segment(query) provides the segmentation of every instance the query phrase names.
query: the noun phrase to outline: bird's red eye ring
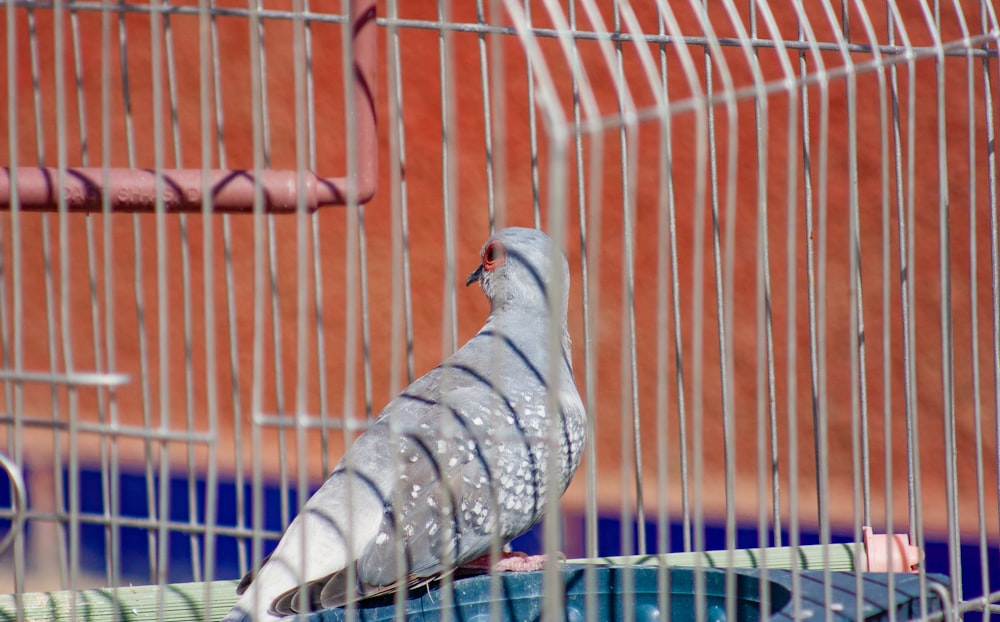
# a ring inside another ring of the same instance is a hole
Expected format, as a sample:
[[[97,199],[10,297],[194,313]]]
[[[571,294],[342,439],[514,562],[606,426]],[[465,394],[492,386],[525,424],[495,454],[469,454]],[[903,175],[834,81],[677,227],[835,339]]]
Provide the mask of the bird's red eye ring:
[[[498,241],[494,239],[486,248],[483,253],[483,266],[487,271],[491,271],[503,264],[506,257],[506,253],[502,244]]]

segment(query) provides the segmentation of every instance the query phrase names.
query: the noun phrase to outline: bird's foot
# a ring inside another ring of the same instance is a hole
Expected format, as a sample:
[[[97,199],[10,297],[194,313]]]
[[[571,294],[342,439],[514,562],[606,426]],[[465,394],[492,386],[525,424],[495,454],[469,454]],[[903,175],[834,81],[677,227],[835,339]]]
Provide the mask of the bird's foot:
[[[462,569],[467,571],[520,572],[539,571],[543,569],[548,557],[547,555],[528,555],[522,552],[501,552],[499,559],[495,564],[491,564],[491,555],[487,554],[461,565]],[[556,554],[557,561],[565,561],[565,556],[561,553]]]
[[[547,555],[528,555],[522,552],[505,552],[493,567],[493,570],[497,572],[521,572],[538,571],[542,570],[547,559]]]

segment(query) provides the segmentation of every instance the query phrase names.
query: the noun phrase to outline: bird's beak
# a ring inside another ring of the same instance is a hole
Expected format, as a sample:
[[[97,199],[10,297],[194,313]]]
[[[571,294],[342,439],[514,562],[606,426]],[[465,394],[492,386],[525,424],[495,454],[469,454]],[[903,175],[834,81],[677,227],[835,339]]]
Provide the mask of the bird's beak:
[[[474,283],[478,281],[484,270],[482,263],[468,276],[466,282],[466,286],[469,286]]]

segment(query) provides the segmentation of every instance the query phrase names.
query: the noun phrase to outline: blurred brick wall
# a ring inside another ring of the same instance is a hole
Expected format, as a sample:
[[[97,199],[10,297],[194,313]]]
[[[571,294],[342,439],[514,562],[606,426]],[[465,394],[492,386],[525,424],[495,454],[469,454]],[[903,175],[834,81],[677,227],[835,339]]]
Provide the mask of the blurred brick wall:
[[[273,477],[280,454],[251,455],[249,437],[253,361],[254,229],[251,217],[231,218],[236,327],[230,342],[220,218],[166,216],[164,270],[159,274],[155,216],[22,215],[0,219],[7,309],[19,295],[23,364],[26,369],[94,369],[93,312],[87,265],[87,231],[93,228],[99,331],[114,326],[114,369],[133,375],[133,385],[116,393],[118,415],[123,423],[185,429],[188,411],[197,430],[207,430],[209,385],[217,389],[222,470],[233,470],[233,405],[229,353],[235,343],[240,415],[246,436],[241,469],[260,457]],[[985,112],[980,65],[973,63],[972,102],[963,57],[944,62],[945,115],[938,118],[935,63],[928,59],[915,62],[913,117],[902,101],[903,124],[914,125],[912,180],[916,349],[915,371],[923,502],[928,528],[944,529],[945,448],[942,419],[938,207],[940,202],[939,155],[947,162],[958,482],[964,530],[976,526],[972,372],[979,369],[988,507],[996,508],[996,397],[993,392]],[[784,512],[788,516],[788,381],[794,376],[798,430],[798,510],[807,522],[815,518],[814,432],[811,415],[805,245],[807,236],[826,245],[825,388],[833,519],[844,526],[855,520],[852,491],[850,317],[848,111],[845,78],[807,91],[814,209],[825,181],[826,232],[805,229],[801,124],[788,152],[788,117],[803,114],[782,92],[767,98],[765,199],[770,250],[779,448]],[[884,513],[885,463],[891,463],[897,522],[905,518],[906,456],[897,225],[892,160],[883,179],[878,73],[869,71],[858,76],[856,128],[859,209],[873,512]],[[405,28],[400,31],[406,188],[410,226],[415,372],[425,372],[452,347],[441,316],[451,291],[445,281],[441,105],[437,32]],[[734,226],[731,386],[736,438],[737,508],[747,520],[757,514],[758,414],[757,301],[758,162],[752,100],[714,108],[722,233]],[[609,511],[635,496],[618,468],[632,469],[621,434],[630,436],[630,395],[623,394],[622,195],[618,133],[605,132],[600,196],[586,195],[587,209],[595,211],[596,306],[597,430],[598,498]],[[722,408],[710,215],[705,211],[703,334],[694,334],[693,310],[697,152],[695,115],[686,112],[672,118],[686,395],[689,417],[700,393],[704,430],[704,504],[716,516],[723,511]],[[646,502],[657,498],[657,386],[669,383],[669,508],[679,513],[677,417],[672,335],[668,370],[657,364],[658,304],[658,253],[665,243],[659,218],[659,127],[649,122],[635,130],[635,279],[638,387]],[[460,342],[473,334],[488,310],[481,293],[460,286],[488,232],[485,141],[478,37],[454,34],[453,139],[457,332]],[[375,412],[399,389],[401,356],[392,359],[392,232],[386,30],[381,28],[378,91],[380,185],[364,216],[371,337],[371,394]],[[17,75],[0,62],[0,85],[15,80],[18,163],[37,162],[56,163],[58,115],[64,114],[69,164],[81,163],[76,102],[61,111],[54,105],[54,26],[51,11],[38,10],[37,23],[44,136],[36,136],[27,18],[17,10]],[[297,377],[307,374],[302,406],[311,413],[320,409],[312,338],[306,371],[296,364],[297,251],[296,220],[287,216],[272,221],[281,294],[277,318],[283,353],[274,357],[270,300],[265,301],[263,411],[295,410]],[[345,347],[360,357],[359,339],[345,338],[348,213],[329,207],[316,216],[321,259],[329,410],[333,417],[353,402],[356,416],[363,415],[362,369],[345,402]],[[533,224],[528,91],[523,49],[515,37],[503,38],[503,136],[506,156],[504,222]],[[117,21],[111,20],[112,55],[101,59],[101,14],[79,13],[90,163],[128,164],[120,95],[110,99],[110,151],[105,155],[101,137],[101,66],[107,61],[111,85],[120,83]],[[343,170],[339,29],[328,25],[315,27],[320,173]],[[291,24],[268,24],[267,39],[273,166],[294,166],[294,93]],[[179,90],[181,162],[200,167],[198,23],[194,18],[173,17]],[[150,49],[146,17],[126,16],[137,165],[152,165]],[[228,166],[253,166],[248,74],[227,67],[222,74]],[[577,178],[571,158],[566,190],[569,226],[566,246],[574,272],[571,321],[577,377],[584,386]],[[617,112],[615,77],[592,42],[579,46],[602,115]],[[66,420],[70,393],[29,386],[19,395],[25,415]],[[249,57],[246,19],[219,18],[220,49],[227,64]],[[150,422],[144,423],[135,279],[142,281]],[[556,92],[568,112],[572,94],[557,40],[544,40],[540,49],[555,71]],[[286,434],[290,474],[299,455],[308,455],[310,477],[319,480],[330,463],[319,461],[319,434],[310,431],[306,453]],[[625,77],[639,106],[654,102],[634,52],[624,47]],[[883,183],[889,189],[889,324],[883,322]],[[27,429],[29,460],[46,465],[55,445],[50,429]],[[735,87],[751,85],[752,73],[741,49],[727,48],[723,54]],[[546,214],[550,152],[544,116],[539,117],[541,213]],[[692,95],[675,51],[667,51],[671,96],[679,100]],[[187,400],[183,311],[185,287],[192,315],[191,404]],[[787,175],[796,175],[794,255],[786,255]],[[148,450],[143,442],[125,437],[118,445],[125,460],[139,465]],[[81,419],[96,422],[96,395],[84,390],[76,394]],[[410,2],[404,10],[407,18],[436,20],[434,2]],[[209,258],[215,326],[205,327],[205,261]],[[782,78],[775,50],[759,50],[766,80]],[[798,36],[792,10],[774,8],[786,40]],[[809,8],[817,40],[834,39],[824,14]],[[720,38],[737,34],[720,8],[710,14]],[[206,328],[215,332],[216,377],[208,377]],[[703,350],[703,385],[695,387],[691,356],[698,343]],[[675,6],[685,34],[704,33],[694,16]],[[949,42],[962,36],[956,19],[944,15],[941,38]],[[788,316],[788,261],[795,265],[795,317]],[[472,3],[455,3],[453,21],[476,22]],[[99,458],[96,436],[79,438],[85,461]],[[185,284],[182,269],[182,224],[186,227],[191,279]],[[979,360],[972,360],[970,319],[979,319]],[[110,281],[104,281],[104,226],[110,227]],[[50,246],[54,289],[46,292],[44,242]],[[584,502],[583,471],[570,492],[570,503]],[[186,446],[173,444],[171,464],[183,469]],[[882,342],[890,334],[889,383],[885,383]],[[796,329],[793,372],[786,340],[790,322]],[[701,48],[691,48],[703,86],[706,76]],[[70,100],[76,97],[71,62],[64,73]],[[11,119],[0,124],[0,145],[10,144]],[[921,24],[916,6],[903,3],[908,23]],[[341,452],[342,436],[330,436],[330,461]],[[655,29],[655,14],[646,6],[637,19]],[[913,29],[914,44],[932,43],[926,29]],[[837,52],[821,55],[830,68],[844,63]],[[716,63],[712,76],[716,90],[726,85]],[[727,210],[728,176],[734,178],[732,210]],[[166,320],[166,351],[160,349],[160,319]],[[176,163],[170,142],[162,155],[169,167]],[[862,41],[860,20],[853,14],[852,35]],[[941,151],[936,135],[942,122],[948,137]],[[890,456],[883,451],[886,429],[893,435]],[[586,172],[596,142],[586,139]],[[203,465],[209,451],[199,445],[194,458]],[[912,86],[902,64],[900,92]],[[277,433],[267,432],[264,447],[275,448]],[[817,70],[816,56],[806,55],[809,73]],[[20,282],[11,274],[17,248]],[[164,414],[161,379],[169,380]],[[885,390],[891,391],[890,413],[884,413]],[[549,26],[539,6],[535,25]],[[820,123],[825,94],[829,121]],[[167,300],[157,295],[160,274]],[[210,255],[202,242],[209,227]]]

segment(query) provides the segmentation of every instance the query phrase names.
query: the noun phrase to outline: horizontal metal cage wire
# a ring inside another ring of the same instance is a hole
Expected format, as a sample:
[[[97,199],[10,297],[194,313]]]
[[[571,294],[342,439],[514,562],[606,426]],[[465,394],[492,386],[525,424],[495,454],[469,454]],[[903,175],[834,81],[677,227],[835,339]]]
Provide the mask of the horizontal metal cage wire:
[[[480,264],[487,235],[508,225],[542,228],[564,252],[569,263],[568,360],[587,414],[588,446],[565,495],[546,499],[546,518],[512,546],[573,560],[537,574],[455,578],[365,611],[388,618],[435,607],[466,617],[534,607],[550,615],[602,619],[611,610],[693,617],[744,616],[940,617],[995,612],[1000,596],[1000,266],[997,140],[1000,31],[993,2],[867,2],[440,2],[328,3],[271,0],[254,3],[7,2],[2,8],[0,166],[0,546],[0,616],[52,615],[163,619],[219,619],[235,603],[235,579],[258,565],[348,448],[394,396],[477,333],[491,307],[465,277]],[[909,575],[871,573],[879,546]],[[456,431],[443,424],[435,440],[452,441]]]

